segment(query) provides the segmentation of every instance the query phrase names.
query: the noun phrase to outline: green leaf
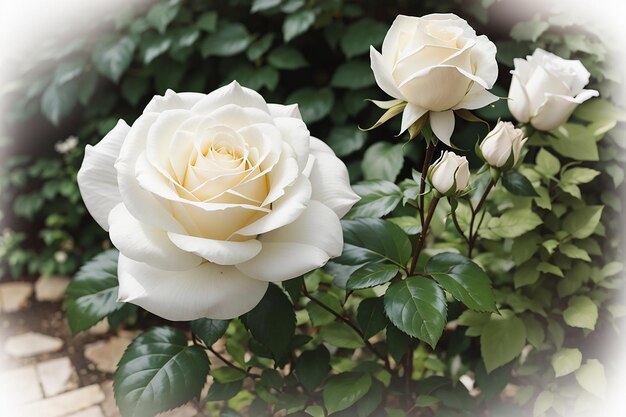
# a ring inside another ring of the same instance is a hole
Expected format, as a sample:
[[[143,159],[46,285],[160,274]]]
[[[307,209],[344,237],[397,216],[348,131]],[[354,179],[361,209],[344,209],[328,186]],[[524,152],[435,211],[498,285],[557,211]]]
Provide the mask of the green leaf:
[[[271,65],[278,69],[291,70],[299,69],[308,66],[308,63],[300,51],[288,45],[284,45],[275,49],[268,55],[267,59],[270,65]]]
[[[531,315],[522,317],[523,321],[526,328],[527,338],[529,343],[538,349],[541,347],[545,340],[545,331],[541,323]]]
[[[53,79],[53,83],[59,85],[64,84],[76,78],[82,74],[85,67],[86,61],[84,57],[80,56],[66,61],[62,61],[55,70]]]
[[[293,306],[284,292],[274,284],[270,284],[265,295],[258,305],[244,316],[246,325],[255,339],[271,351],[276,360],[280,359],[284,354],[288,352],[295,329],[296,318]]]
[[[574,112],[574,116],[580,119],[588,122],[592,122],[608,120],[612,120],[620,122],[626,121],[626,112],[609,101],[604,99],[593,99],[595,100],[590,100],[578,106]]]
[[[502,238],[515,238],[535,229],[539,225],[543,224],[543,220],[535,213],[527,209],[512,209],[507,211],[500,217],[494,217],[489,220],[488,227],[493,233]]]
[[[58,125],[63,118],[68,115],[74,108],[78,99],[78,90],[75,83],[68,83],[60,85],[53,82],[45,90],[41,98],[41,111],[54,125]]]
[[[349,155],[361,149],[367,140],[367,134],[356,127],[352,126],[334,126],[328,135],[327,144],[333,149],[337,156],[342,157]]]
[[[488,322],[483,327],[480,339],[481,347],[481,354],[488,374],[495,369],[511,361],[521,353],[526,341],[526,328],[523,322],[509,310],[502,310],[499,315],[494,313]]]
[[[386,391],[385,387],[382,382],[376,379],[372,379],[372,383],[370,388],[366,395],[356,402],[355,406],[356,408],[356,417],[366,417],[371,416],[381,403],[384,395]]]
[[[512,38],[519,42],[524,41],[530,41],[535,42],[546,30],[550,28],[550,24],[546,21],[541,20],[537,19],[533,19],[533,20],[521,22],[516,23],[512,28],[510,34]]]
[[[230,399],[236,395],[242,390],[243,380],[239,380],[233,382],[224,384],[217,381],[212,382],[205,398],[204,397],[204,401],[208,402],[213,401],[226,401]]]
[[[568,123],[551,132],[557,137],[548,136],[548,141],[551,147],[561,155],[580,161],[595,161],[599,160],[599,156],[597,144],[594,133],[582,125]]]
[[[398,217],[388,218],[386,220],[390,221],[397,225],[408,235],[415,235],[421,232],[422,227],[420,221],[417,217],[409,216],[402,216]]]
[[[97,323],[108,315],[122,309],[125,304],[117,302],[118,294],[117,261],[119,253],[114,249],[101,253],[83,265],[66,289],[68,323],[73,334],[87,329]]]
[[[217,32],[206,38],[202,43],[200,49],[202,57],[206,58],[210,56],[218,56],[222,57],[235,55],[245,50],[250,44],[252,39],[246,27],[239,23],[230,23],[219,26]]]
[[[399,363],[409,347],[410,337],[405,333],[400,330],[392,324],[388,324],[386,330],[386,339],[388,352],[395,361]]]
[[[496,311],[496,306],[490,280],[485,272],[477,265],[469,259],[460,254],[447,252],[436,255],[429,259],[425,268],[426,273],[430,274],[437,282],[457,299],[473,310],[491,312]]]
[[[203,349],[198,346],[188,346],[187,339],[183,332],[169,327],[154,327],[136,338],[123,354],[114,376],[113,385],[116,402],[123,417],[150,417],[160,412],[177,407],[200,395],[200,391],[205,384],[209,368],[209,361]]]
[[[330,354],[327,348],[322,344],[313,350],[305,351],[299,356],[295,366],[295,373],[298,379],[307,391],[312,392],[317,388],[328,374],[330,370]]]
[[[355,185],[351,188],[362,198],[352,208],[346,216],[346,218],[375,217],[379,218],[384,216],[394,210],[402,199],[403,195],[402,190],[396,185],[390,181],[378,180],[370,180]]]
[[[570,374],[580,368],[582,360],[582,354],[578,348],[563,348],[557,352],[552,356],[551,363],[557,378],[563,376]]]
[[[316,326],[321,326],[334,322],[337,317],[314,302],[311,301],[305,306],[313,325]],[[343,314],[343,308],[341,302],[334,294],[326,292],[313,292],[312,296],[327,306],[338,314]]]
[[[603,206],[596,205],[594,206],[588,206],[575,210],[567,215],[563,221],[563,230],[567,232],[577,239],[583,239],[589,237],[594,232],[600,221],[601,215],[602,217]]]
[[[434,348],[442,334],[446,321],[446,301],[444,293],[434,281],[420,277],[409,277],[404,280],[392,283],[387,290],[384,297],[385,311],[389,319],[396,327],[409,335],[424,341]]]
[[[252,43],[248,48],[246,52],[247,58],[251,61],[255,61],[268,51],[272,44],[274,37],[274,33],[268,33],[263,36]]]
[[[204,342],[207,347],[211,346],[221,338],[225,333],[229,324],[229,320],[222,320],[203,318],[190,321],[192,332]]]
[[[516,289],[525,286],[531,285],[535,283],[538,279],[540,275],[539,271],[537,269],[537,263],[534,259],[530,261],[525,263],[517,268],[514,273],[513,280]]]
[[[363,332],[365,338],[368,339],[384,329],[388,325],[388,320],[384,312],[384,302],[383,297],[379,297],[375,298],[368,298],[361,301],[358,308],[356,320]]]
[[[353,405],[367,393],[372,383],[370,374],[355,372],[348,372],[342,374],[336,375],[330,378],[324,387],[323,394],[323,398],[324,404],[329,414],[346,409]]]
[[[252,4],[251,11],[251,13],[257,13],[255,12],[266,10],[279,5],[281,4],[282,0],[254,0]]]
[[[351,275],[346,284],[346,289],[352,290],[368,288],[383,284],[388,282],[396,276],[400,270],[397,265],[383,264],[367,264],[357,270]]]
[[[331,89],[327,88],[314,88],[309,87],[300,89],[290,94],[286,101],[289,104],[297,103],[304,122],[308,124],[321,120],[329,114],[334,104],[334,95]]]
[[[545,390],[544,389],[537,397],[534,404],[533,411],[533,417],[539,417],[543,415],[547,411],[551,408],[554,402],[554,396],[552,392]]]
[[[601,362],[596,359],[590,359],[575,372],[576,379],[582,388],[594,395],[600,398],[605,398],[607,389],[607,382],[604,367]]]
[[[117,83],[124,72],[130,65],[136,47],[136,43],[131,37],[124,37],[120,38],[113,38],[100,43],[95,48],[92,55],[92,59],[95,67],[104,76]]]
[[[170,47],[172,43],[172,40],[170,36],[157,35],[152,37],[146,37],[142,42],[140,46],[142,59],[144,64],[148,64],[158,57],[166,52]]]
[[[587,296],[574,296],[569,299],[567,309],[564,310],[563,315],[565,323],[572,327],[583,328],[594,330],[598,317],[598,308],[594,302]]]
[[[351,265],[361,265],[373,262],[390,261],[401,266],[407,265],[411,255],[412,246],[406,234],[396,225],[390,222],[378,219],[368,219],[346,220],[342,221],[344,236],[344,250],[341,256],[333,260],[337,263]]]
[[[335,347],[350,349],[355,349],[363,347],[364,343],[360,335],[354,330],[341,322],[334,322],[322,327],[319,334],[322,340]]]
[[[503,175],[502,179],[502,183],[505,188],[510,192],[515,195],[524,196],[538,196],[538,195],[531,183],[526,177],[517,171],[508,171]]]
[[[158,30],[160,33],[164,33],[167,27],[174,19],[178,13],[180,6],[179,2],[169,1],[171,2],[164,2],[158,3],[152,7],[146,15],[146,19],[150,26]]]
[[[122,82],[121,87],[121,94],[130,104],[137,105],[143,96],[150,90],[149,79],[142,77],[130,76],[126,76]]]
[[[335,71],[331,80],[331,85],[335,87],[355,90],[373,85],[375,82],[372,71],[368,63],[361,61],[349,61],[340,65]]]
[[[226,79],[238,81],[241,85],[257,91],[264,87],[268,88],[272,92],[278,84],[279,78],[279,74],[277,70],[269,66],[266,66],[259,68],[254,67],[248,64],[244,64],[235,68]]]
[[[80,82],[80,86],[78,94],[78,98],[80,103],[84,105],[88,104],[94,93],[96,89],[98,82],[98,77],[97,73],[93,70],[88,70],[83,76]]]
[[[371,46],[377,47],[381,45],[388,29],[388,25],[368,18],[365,18],[351,24],[345,31],[340,43],[341,48],[348,58],[368,53]]]
[[[589,254],[584,250],[570,243],[566,243],[559,246],[559,251],[563,254],[572,259],[578,259],[583,260],[589,262],[591,261]]]
[[[591,182],[595,178],[600,175],[599,171],[587,168],[580,167],[576,167],[567,170],[562,173],[560,179],[562,183],[575,184],[582,184]]]
[[[220,383],[225,384],[234,383],[232,382],[240,381],[246,377],[246,374],[240,369],[239,369],[226,366],[214,369],[210,372],[214,379]]]
[[[199,18],[196,24],[198,28],[199,28],[208,32],[214,32],[217,28],[217,23],[218,17],[217,12],[213,11],[207,11],[202,14]]]
[[[550,153],[543,148],[541,148],[537,155],[536,160],[536,168],[537,172],[548,178],[553,177],[558,173],[561,167],[560,161]]]
[[[315,22],[316,16],[314,11],[309,9],[304,9],[289,15],[284,20],[282,29],[285,42],[288,42],[294,38],[307,31],[313,24]]]
[[[402,169],[404,162],[403,143],[395,144],[395,145],[388,142],[378,142],[366,149],[361,165],[366,180],[380,179],[395,182],[395,180]]]

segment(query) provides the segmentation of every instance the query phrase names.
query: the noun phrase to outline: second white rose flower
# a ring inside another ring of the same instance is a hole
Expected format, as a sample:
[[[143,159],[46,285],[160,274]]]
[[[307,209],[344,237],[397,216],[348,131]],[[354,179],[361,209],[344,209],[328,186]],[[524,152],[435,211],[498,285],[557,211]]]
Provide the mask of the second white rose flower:
[[[567,60],[541,49],[536,49],[533,54],[525,59],[518,58],[514,59],[514,70],[510,71],[513,76],[510,87],[508,106],[513,116],[520,122],[529,123],[537,130],[548,131],[557,128],[567,120],[578,105],[591,98],[599,95],[598,91],[584,88],[589,82],[590,74],[579,60]]]

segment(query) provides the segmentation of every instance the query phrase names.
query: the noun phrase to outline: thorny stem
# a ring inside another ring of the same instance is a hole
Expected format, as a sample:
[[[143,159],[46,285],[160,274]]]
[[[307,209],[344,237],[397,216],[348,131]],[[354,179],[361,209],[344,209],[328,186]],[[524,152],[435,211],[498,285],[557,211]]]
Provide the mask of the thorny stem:
[[[497,180],[492,179],[489,183],[475,208],[472,208],[472,213],[469,228],[468,256],[471,257],[478,234],[478,230],[484,218],[484,214],[481,218],[478,225],[474,231],[474,224],[476,219],[476,215],[480,212],[486,200],[488,195],[495,185]]]
[[[417,263],[418,258],[424,245],[426,236],[431,222],[434,215],[435,210],[440,198],[434,197],[430,204],[428,213],[424,221],[424,224],[418,240],[416,244],[412,258],[411,264],[408,275],[410,276],[414,275]]]
[[[350,320],[342,315],[338,313],[318,299],[310,294],[306,288],[306,284],[303,284],[303,292],[304,296],[322,308],[327,311],[353,329],[361,338],[364,342],[367,348],[375,355],[384,362],[385,367],[388,371],[393,372],[390,365],[389,360],[387,356],[382,354],[377,350],[374,347],[365,337],[364,333]]]
[[[424,163],[422,169],[421,175],[420,190],[420,195],[419,197],[420,201],[419,206],[419,210],[420,218],[422,226],[424,225],[424,206],[425,194],[426,178],[428,169],[429,169],[436,146],[436,144],[428,142],[426,151],[424,159]]]

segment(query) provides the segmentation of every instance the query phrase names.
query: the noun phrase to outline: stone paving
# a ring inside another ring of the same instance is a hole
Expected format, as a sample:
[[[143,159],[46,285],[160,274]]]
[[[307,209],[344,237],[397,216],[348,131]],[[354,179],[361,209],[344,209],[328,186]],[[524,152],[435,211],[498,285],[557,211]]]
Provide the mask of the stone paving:
[[[36,331],[26,328],[21,333],[5,336],[0,328],[0,390],[0,417],[120,417],[114,400],[111,378],[117,364],[127,346],[138,332],[121,331],[113,332],[105,321],[100,323],[91,331],[85,333],[86,340],[94,340],[80,347],[82,355],[77,355],[76,347],[71,338],[64,341],[51,329]],[[23,321],[22,316],[35,314],[46,304],[61,312],[63,295],[69,280],[63,277],[41,278],[34,285],[29,282],[0,282],[0,319],[5,329],[16,321]],[[163,413],[158,417],[201,417],[207,415],[200,411],[195,404],[188,404],[169,412]],[[94,383],[89,383],[84,374],[90,370],[102,376]],[[88,362],[87,369],[81,368],[77,373],[77,357]],[[64,320],[60,314],[58,320]]]

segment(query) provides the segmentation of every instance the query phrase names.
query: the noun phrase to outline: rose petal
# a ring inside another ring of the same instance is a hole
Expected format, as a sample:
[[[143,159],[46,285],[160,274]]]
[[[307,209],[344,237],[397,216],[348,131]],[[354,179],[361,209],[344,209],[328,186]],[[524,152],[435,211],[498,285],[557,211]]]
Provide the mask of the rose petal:
[[[530,101],[521,81],[518,73],[515,71],[511,71],[512,77],[509,93],[509,97],[507,101],[508,106],[511,113],[519,122],[525,123],[530,120],[531,112]]]
[[[205,317],[213,319],[231,319],[246,313],[256,306],[265,294],[268,284],[248,277],[232,266],[222,266],[206,262],[192,269],[175,273],[155,268],[120,255],[118,263],[119,293],[119,301],[133,303],[167,320],[186,321]]]
[[[154,96],[145,108],[143,113],[152,112],[156,112],[160,113],[167,110],[178,109],[190,110],[192,107],[206,96],[205,94],[189,92],[177,93],[169,89],[168,89],[163,96]]]
[[[296,220],[302,213],[305,209],[311,197],[311,182],[304,175],[300,175],[293,184],[285,189],[285,194],[272,204],[271,212],[261,218],[242,228],[236,232],[237,235],[246,236],[254,236],[268,232],[284,226]]]
[[[404,97],[396,85],[396,83],[392,76],[391,69],[383,60],[383,56],[372,46],[370,46],[370,52],[371,66],[376,82],[381,89],[389,95],[398,99],[403,99]]]
[[[430,120],[430,125],[435,136],[444,143],[449,146],[451,146],[450,139],[454,129],[455,123],[454,113],[450,110],[451,111],[439,112],[430,112],[429,116]]]
[[[547,94],[544,102],[537,110],[536,114],[530,121],[532,126],[539,130],[546,131],[555,129],[567,120],[576,107],[583,102],[600,94],[594,90],[584,90],[578,96],[574,98],[567,96],[563,96]]]
[[[399,85],[399,89],[403,94],[407,101],[423,108],[433,111],[445,111],[450,109],[457,105],[464,97],[469,87],[472,80],[466,75],[468,74],[455,66],[442,66],[432,67],[416,73]]]
[[[254,239],[241,242],[209,239],[179,234],[169,233],[168,235],[170,239],[176,246],[185,251],[193,253],[211,262],[221,265],[233,265],[247,261],[253,258],[261,251],[262,245],[258,240]]]
[[[473,84],[470,90],[462,100],[453,109],[465,109],[469,110],[478,109],[486,106],[498,100],[499,97],[486,90],[478,84]]]
[[[281,281],[296,277],[324,265],[331,257],[340,256],[343,246],[343,236],[340,221],[336,214],[322,203],[311,200],[308,207],[297,220],[286,226],[263,235],[259,239],[263,245],[261,252],[251,260],[236,266],[239,270],[254,278],[265,281]]]
[[[158,228],[180,233],[184,231],[183,227],[174,218],[161,204],[153,194],[140,186],[136,173],[138,159],[145,151],[148,132],[158,117],[158,113],[147,113],[140,116],[135,122],[128,133],[127,137],[122,146],[119,157],[115,163],[120,193],[127,209],[136,218],[141,218],[143,223]]]
[[[171,242],[165,231],[141,223],[130,214],[122,202],[111,211],[109,216],[110,228],[109,234],[112,242],[120,251],[125,256],[139,262],[144,262],[161,269],[173,271],[190,269],[202,263],[202,258],[180,249]]]
[[[304,169],[308,160],[309,152],[309,145],[310,133],[305,123],[299,119],[288,117],[277,117],[273,120],[282,135],[282,139],[292,147],[297,157],[298,164],[300,170]]]
[[[269,113],[274,118],[283,117],[296,118],[302,120],[301,114],[299,110],[298,104],[284,105],[278,104],[268,103]]]
[[[405,108],[403,112],[402,119],[400,134],[407,130],[407,129],[425,114],[427,110],[419,107],[410,103],[408,103]]]
[[[229,104],[241,107],[246,107],[255,108],[269,114],[269,110],[267,104],[261,95],[253,90],[242,86],[236,81],[235,81],[210,93],[191,108],[193,112],[201,114],[208,114]]]
[[[84,202],[90,214],[104,230],[109,230],[108,216],[113,207],[122,201],[118,185],[117,173],[114,167],[114,163],[119,155],[121,148],[130,128],[123,120],[119,120],[115,127],[95,146],[87,145],[83,162],[77,174],[77,179],[80,192]]]
[[[471,51],[472,57],[472,61],[475,66],[475,75],[485,81],[487,88],[492,88],[496,81],[498,76],[498,65],[496,59],[496,53],[497,49],[494,43],[489,40],[485,35],[477,36],[477,41]]]
[[[349,175],[345,164],[337,157],[329,146],[317,138],[311,137],[310,142],[311,153],[315,158],[309,178],[313,189],[311,198],[321,202],[333,210],[339,218],[344,216],[360,198],[351,190]]]

